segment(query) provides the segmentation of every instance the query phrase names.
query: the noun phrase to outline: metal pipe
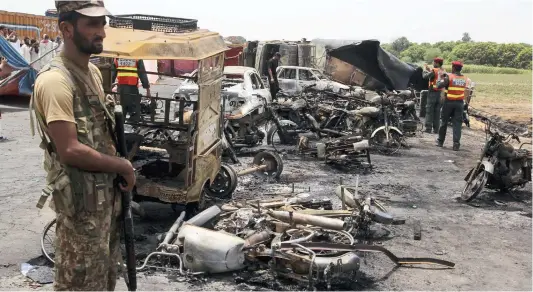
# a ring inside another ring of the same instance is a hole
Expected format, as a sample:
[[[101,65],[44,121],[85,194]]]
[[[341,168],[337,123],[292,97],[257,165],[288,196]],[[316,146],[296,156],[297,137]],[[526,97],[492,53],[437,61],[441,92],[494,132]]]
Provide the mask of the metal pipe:
[[[263,170],[267,168],[267,165],[261,165],[259,166],[254,166],[250,168],[246,169],[243,170],[237,173],[237,176],[241,176],[245,175],[259,171]]]
[[[352,216],[353,211],[349,210],[327,210],[307,209],[303,209],[305,210],[300,210],[297,212],[304,214],[319,216],[324,217],[332,217],[336,218],[341,217],[348,217]]]
[[[334,230],[343,230],[347,224],[343,220],[331,218],[327,218],[318,216],[311,215],[294,212],[282,211],[268,211],[267,214],[274,218],[287,223],[304,224],[316,226]]]
[[[187,221],[185,222],[188,224],[200,227],[201,226],[202,226],[209,221],[217,216],[221,213],[221,209],[217,206],[215,205],[203,211]]]
[[[248,247],[253,246],[259,243],[269,240],[271,237],[271,232],[270,232],[266,230],[265,231],[257,232],[246,238],[245,241],[244,247]]]
[[[162,243],[163,244],[168,244],[176,234],[177,231],[181,224],[182,224],[185,217],[186,213],[184,210],[180,215],[167,233]]]
[[[340,136],[344,136],[344,134],[338,131],[333,130],[329,129],[318,129],[316,130],[323,133],[327,133],[336,135]]]

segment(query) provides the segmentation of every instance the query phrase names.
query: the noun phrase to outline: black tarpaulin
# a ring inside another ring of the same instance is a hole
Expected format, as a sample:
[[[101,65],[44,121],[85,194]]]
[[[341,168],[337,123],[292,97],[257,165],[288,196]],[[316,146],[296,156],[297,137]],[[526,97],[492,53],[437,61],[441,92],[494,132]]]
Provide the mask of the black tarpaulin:
[[[383,84],[390,90],[405,90],[409,86],[409,82],[412,76],[416,72],[416,67],[410,65],[400,60],[393,55],[382,49],[378,40],[365,40],[360,42],[347,45],[336,48],[329,51],[329,55],[350,64],[354,66]]]

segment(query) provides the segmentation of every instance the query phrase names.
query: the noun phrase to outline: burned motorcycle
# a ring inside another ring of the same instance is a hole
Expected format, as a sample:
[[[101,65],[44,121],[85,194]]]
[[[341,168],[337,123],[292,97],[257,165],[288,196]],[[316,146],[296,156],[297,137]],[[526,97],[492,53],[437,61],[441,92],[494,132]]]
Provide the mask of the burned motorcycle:
[[[404,135],[400,129],[399,130],[400,122],[399,117],[389,97],[382,93],[382,94],[372,99],[373,104],[380,104],[379,108],[373,107],[367,107],[355,112],[356,114],[367,115],[367,120],[363,127],[365,135],[366,137],[370,132],[370,141],[374,148],[379,152],[383,154],[395,154],[400,149],[403,144],[403,137]]]
[[[229,105],[236,110],[231,111],[226,108],[225,113],[225,118],[224,131],[227,137],[231,140],[233,147],[237,149],[245,147],[252,147],[261,145],[266,135],[264,131],[260,127],[264,125],[270,118],[270,115],[267,109],[267,99],[253,93],[251,100],[238,100],[235,96],[231,96],[232,93],[226,93],[222,95],[225,99],[224,103]]]
[[[492,132],[490,129],[491,122],[484,117],[481,121],[485,123],[485,128],[486,132],[490,137],[486,142],[482,150],[480,157],[476,166],[470,170],[468,174],[465,178],[466,184],[461,195],[462,200],[467,201],[473,200],[485,187],[502,191],[508,191],[516,187],[524,187],[526,183],[531,181],[532,157],[532,152],[527,149],[522,149],[523,146],[532,143],[526,142],[521,144],[519,149],[515,149],[509,142],[513,139],[520,143],[520,140],[517,135],[511,134],[505,137],[496,132]]]
[[[280,103],[273,102],[272,106],[272,110],[276,112],[276,116],[278,116],[283,125],[290,130],[297,130],[299,133],[314,132],[318,139],[321,137],[320,132],[316,131],[319,129],[319,125],[315,119],[311,114],[313,107],[305,95],[305,89],[304,94],[292,98],[297,98],[293,102],[290,97],[282,93],[281,96],[283,96],[287,99],[283,102],[278,102]],[[274,124],[269,127],[267,135],[267,144],[272,146],[276,138],[278,131],[278,126]],[[293,139],[289,139],[288,142],[295,142]]]
[[[413,90],[403,90],[399,91],[393,91],[394,100],[393,100],[396,111],[399,117],[399,129],[405,134],[414,135],[417,130],[422,130],[422,124],[416,112],[416,96]]]

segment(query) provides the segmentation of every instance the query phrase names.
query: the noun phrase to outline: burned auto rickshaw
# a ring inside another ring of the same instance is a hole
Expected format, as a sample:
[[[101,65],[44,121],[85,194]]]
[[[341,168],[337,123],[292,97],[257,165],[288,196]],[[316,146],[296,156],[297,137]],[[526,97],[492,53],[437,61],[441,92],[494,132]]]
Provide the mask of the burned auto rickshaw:
[[[188,109],[184,105],[185,100],[178,100],[172,97],[163,97],[158,94],[149,98],[152,104],[162,104],[161,112],[156,112],[154,106],[148,118],[145,114],[138,122],[126,121],[133,130],[126,133],[128,156],[137,171],[137,182],[134,197],[135,201],[157,201],[179,205],[186,205],[194,210],[203,209],[204,193],[229,199],[237,186],[237,175],[232,168],[221,163],[222,144],[221,133],[222,118],[220,95],[224,58],[224,53],[227,48],[221,36],[217,33],[189,26],[183,27],[183,22],[178,19],[151,17],[152,25],[143,29],[132,29],[123,24],[129,21],[137,25],[143,19],[138,19],[134,16],[111,16],[110,27],[106,27],[106,35],[103,53],[99,55],[101,61],[98,65],[104,79],[104,90],[108,93],[114,95],[117,102],[126,97],[112,92],[111,67],[112,58],[118,58],[138,60],[191,60],[197,62],[198,72],[196,81],[199,85],[198,101],[187,101]],[[172,113],[171,103],[180,103],[178,113]],[[163,30],[158,24],[164,21],[166,25]],[[156,72],[147,72],[147,74],[160,74]],[[144,139],[151,133],[151,139]]]
[[[205,198],[230,199],[237,186],[237,176],[254,172],[261,176],[278,178],[282,168],[281,161],[264,153],[258,156],[249,170],[237,173],[231,166],[222,164],[221,159],[224,147],[223,133],[222,129],[224,122],[221,98],[221,86],[224,68],[224,54],[227,48],[220,34],[203,29],[196,29],[196,25],[184,25],[188,20],[174,18],[140,15],[126,15],[110,17],[110,27],[106,28],[106,36],[103,53],[99,55],[101,61],[98,65],[104,79],[104,90],[113,95],[118,102],[124,97],[112,92],[113,83],[111,65],[113,58],[152,60],[187,60],[196,62],[197,72],[194,76],[178,76],[182,78],[193,78],[198,87],[198,97],[195,102],[169,93],[169,97],[158,96],[144,97],[150,100],[151,110],[149,115],[142,115],[139,122],[129,121],[125,123],[133,129],[126,134],[128,157],[137,170],[137,181],[134,200],[139,201],[145,200],[169,203],[174,207],[185,204],[189,209],[188,216],[205,207]],[[147,74],[164,75],[158,72],[146,72]],[[146,22],[152,23],[147,27]]]

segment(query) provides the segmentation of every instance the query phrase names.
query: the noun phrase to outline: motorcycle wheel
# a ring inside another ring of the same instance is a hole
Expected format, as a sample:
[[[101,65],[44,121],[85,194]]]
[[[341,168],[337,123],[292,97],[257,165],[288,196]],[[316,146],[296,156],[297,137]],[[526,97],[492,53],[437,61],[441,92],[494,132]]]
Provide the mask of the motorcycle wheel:
[[[274,125],[268,130],[267,137],[267,143],[268,145],[272,145],[274,149],[276,149],[276,145],[295,145],[297,140],[298,139],[291,139],[289,138],[288,144],[286,143],[282,143],[282,139],[279,135],[279,133],[278,129],[276,125]],[[284,128],[288,130],[293,130],[294,128],[289,125],[285,125]]]
[[[402,145],[402,137],[398,133],[394,131],[390,131],[389,134],[390,138],[387,144],[385,130],[379,130],[376,134],[371,140],[372,145],[380,154],[387,155],[392,155],[398,152]]]
[[[486,185],[488,178],[488,174],[482,167],[479,171],[471,181],[466,183],[465,187],[462,192],[461,195],[461,199],[466,202],[469,202],[476,198]]]

